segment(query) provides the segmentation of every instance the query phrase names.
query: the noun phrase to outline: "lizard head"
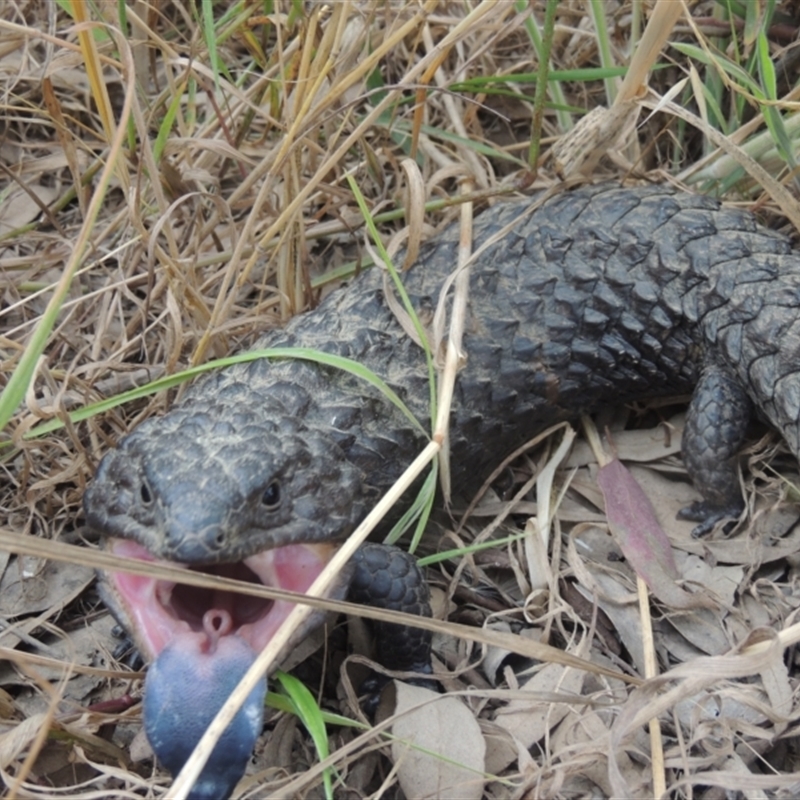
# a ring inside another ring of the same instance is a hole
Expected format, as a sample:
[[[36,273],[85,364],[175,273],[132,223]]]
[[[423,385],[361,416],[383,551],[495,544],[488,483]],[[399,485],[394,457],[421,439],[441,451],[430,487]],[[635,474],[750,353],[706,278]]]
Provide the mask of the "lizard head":
[[[83,500],[89,527],[105,536],[108,549],[117,554],[144,560],[168,562],[201,571],[302,592],[306,591],[329,559],[338,542],[349,534],[365,513],[362,474],[344,456],[332,438],[317,430],[309,431],[301,419],[273,409],[266,414],[263,395],[248,397],[243,386],[222,395],[212,404],[183,404],[163,417],[145,422],[104,457]],[[185,631],[203,632],[203,616],[221,609],[232,615],[231,631],[244,635],[255,650],[261,649],[290,608],[290,603],[270,602],[121,573],[104,575],[104,596],[147,658],[155,658],[171,639]]]
[[[169,415],[143,423],[102,460],[94,480],[85,495],[84,503],[88,525],[103,535],[133,540],[159,558],[191,564],[209,564],[238,561],[260,551],[290,544],[339,541],[346,537],[363,515],[362,475],[344,456],[333,440],[316,429],[310,432],[297,417],[265,413],[262,407],[233,406],[222,402],[196,410],[191,404],[174,409]],[[263,401],[263,397],[254,397],[252,405]]]

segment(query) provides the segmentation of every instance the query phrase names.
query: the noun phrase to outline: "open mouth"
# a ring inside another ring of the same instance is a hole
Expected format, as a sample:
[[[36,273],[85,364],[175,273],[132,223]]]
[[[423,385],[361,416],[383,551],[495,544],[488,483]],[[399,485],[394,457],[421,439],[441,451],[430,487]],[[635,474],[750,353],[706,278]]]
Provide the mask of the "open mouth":
[[[281,600],[269,600],[223,590],[210,589],[121,572],[110,572],[107,576],[108,583],[121,612],[129,621],[143,655],[153,660],[171,642],[182,637],[196,635],[208,637],[211,647],[215,638],[232,634],[238,635],[257,653],[265,647],[293,607],[293,603]],[[297,544],[264,551],[237,563],[193,567],[183,564],[171,564],[190,570],[298,592],[305,593],[326,565],[336,548],[329,544]],[[116,555],[152,562],[173,563],[157,559],[140,545],[128,540],[111,539],[107,547]]]

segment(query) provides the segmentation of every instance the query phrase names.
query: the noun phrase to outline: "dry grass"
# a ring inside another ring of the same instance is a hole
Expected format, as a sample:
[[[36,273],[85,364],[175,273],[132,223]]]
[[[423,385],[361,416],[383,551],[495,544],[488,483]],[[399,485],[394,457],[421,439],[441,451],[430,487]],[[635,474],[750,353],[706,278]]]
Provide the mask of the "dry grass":
[[[314,305],[330,286],[370,262],[361,213],[347,179],[354,176],[386,239],[398,233],[412,248],[456,216],[462,183],[470,180],[477,200],[521,188],[550,188],[588,163],[593,177],[670,180],[778,212],[800,227],[789,187],[797,102],[791,15],[766,22],[747,9],[742,21],[726,22],[718,6],[703,5],[660,28],[680,49],[638,39],[639,3],[605,4],[559,2],[550,60],[555,71],[604,67],[591,78],[573,72],[547,84],[556,107],[543,113],[538,173],[527,172],[538,37],[525,3],[385,3],[371,2],[214,4],[214,20],[204,19],[202,3],[85,4],[29,0],[0,8],[0,66],[3,114],[0,147],[0,266],[4,296],[0,316],[3,542],[31,542],[28,555],[1,557],[0,616],[2,627],[0,768],[6,788],[22,796],[86,797],[160,796],[164,782],[141,752],[138,707],[88,706],[140,692],[138,677],[113,661],[109,619],[93,591],[91,568],[47,559],[49,543],[83,543],[81,497],[100,456],[128,430],[173,402],[176,389],[147,395],[148,382],[247,345],[256,333]],[[610,561],[589,455],[572,452],[576,474],[553,519],[546,552],[523,518],[542,512],[522,491],[516,506],[486,498],[470,522],[424,542],[428,552],[511,535],[511,542],[442,562],[434,568],[441,615],[472,627],[474,637],[490,645],[485,654],[464,639],[444,639],[440,649],[451,692],[473,687],[468,702],[490,743],[485,797],[645,796],[653,792],[652,744],[644,731],[651,716],[661,715],[666,784],[673,797],[796,796],[794,655],[776,646],[723,657],[753,631],[786,628],[798,605],[795,516],[777,503],[787,492],[773,470],[797,470],[772,438],[752,445],[747,473],[752,519],[730,538],[699,544],[673,516],[688,491],[678,459],[644,453],[651,433],[639,430],[620,455],[656,465],[638,470],[688,574],[721,599],[722,611],[656,609],[655,646],[662,677],[634,690],[644,673],[633,574]],[[276,723],[291,748],[267,744],[253,796],[319,795],[320,767],[293,778],[307,738],[287,717]],[[370,796],[396,796],[388,765],[343,729],[331,733],[332,758],[351,791]],[[647,92],[626,92],[608,116],[597,110],[571,139],[568,134],[586,111],[612,105],[631,52],[647,66],[659,59]],[[142,397],[76,423],[68,412],[143,385]],[[514,467],[517,490],[531,474],[548,459],[538,455]],[[509,659],[497,644],[508,644],[536,660]],[[551,472],[559,493],[566,473]],[[633,676],[627,684],[600,671]]]

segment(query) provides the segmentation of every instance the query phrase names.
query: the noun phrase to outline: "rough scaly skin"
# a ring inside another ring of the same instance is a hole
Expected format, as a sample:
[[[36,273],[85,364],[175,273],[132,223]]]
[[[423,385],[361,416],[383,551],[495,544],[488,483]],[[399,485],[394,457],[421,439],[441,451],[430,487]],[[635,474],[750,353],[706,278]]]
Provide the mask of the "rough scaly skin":
[[[477,259],[471,276],[470,311],[464,342],[469,361],[458,379],[451,419],[452,485],[467,494],[507,452],[548,424],[613,403],[691,391],[703,370],[721,370],[781,432],[794,452],[798,453],[800,323],[794,310],[800,305],[800,259],[784,237],[758,226],[749,213],[722,208],[712,199],[678,193],[662,186],[628,189],[605,185],[560,195],[530,215],[530,200],[499,205],[480,216],[475,227],[475,249],[507,225],[511,229]],[[158,557],[193,563],[229,562],[290,541],[322,541],[344,537],[418,452],[424,440],[410,422],[365,383],[345,373],[306,362],[260,360],[229,368],[203,379],[164,417],[143,424],[105,458],[85,498],[89,525],[105,533],[136,540]],[[304,346],[353,358],[384,377],[422,422],[428,418],[427,376],[420,349],[406,336],[383,300],[383,275],[374,268],[328,298],[318,309],[263,337],[258,346]],[[452,228],[423,248],[416,268],[406,276],[406,286],[423,319],[436,305],[440,284],[456,263],[457,231]],[[705,458],[702,430],[689,463],[700,491],[706,483],[730,484],[729,478],[713,481],[719,457]],[[712,505],[736,504],[736,498],[711,495]],[[276,509],[264,505],[276,493],[280,494]]]
[[[530,215],[531,200],[500,205],[482,215],[475,226],[475,250],[497,234],[473,265],[464,348],[469,359],[457,382],[450,427],[452,483],[466,496],[507,453],[548,425],[611,404],[696,390],[688,416],[683,448],[687,467],[704,499],[686,511],[706,532],[718,519],[741,510],[735,459],[752,406],[773,423],[798,455],[800,403],[800,259],[785,238],[757,226],[750,214],[720,208],[715,201],[656,187],[632,189],[602,186],[560,195]],[[115,552],[200,565],[224,564],[223,574],[240,577],[241,562],[261,580],[276,578],[277,585],[307,585],[321,561],[307,543],[336,541],[346,536],[425,444],[421,433],[376,391],[347,373],[296,360],[259,360],[225,369],[202,380],[164,418],[148,420],[105,457],[84,499],[89,526],[109,536]],[[181,731],[203,730],[203,707],[219,708],[228,692],[214,680],[192,684],[193,709],[181,694],[189,666],[213,675],[246,668],[285,609],[243,604],[225,593],[192,593],[168,584],[111,575],[106,583],[109,602],[155,663],[147,684],[153,710],[144,709],[148,733],[160,758],[176,773],[190,744]],[[394,388],[420,421],[429,418],[427,374],[421,351],[402,330],[383,299],[383,274],[375,268],[328,298],[318,309],[263,337],[258,347],[302,346],[352,358],[378,374]],[[427,594],[413,559],[372,545],[349,568],[356,597],[373,604],[428,613]],[[456,264],[458,232],[454,228],[429,243],[404,283],[423,320],[435,309],[441,284]],[[195,789],[194,798],[227,794],[245,768],[251,739],[229,730],[228,741]],[[430,671],[429,635],[415,637],[386,625],[382,658],[390,667]],[[163,707],[186,708],[184,718],[155,713]]]

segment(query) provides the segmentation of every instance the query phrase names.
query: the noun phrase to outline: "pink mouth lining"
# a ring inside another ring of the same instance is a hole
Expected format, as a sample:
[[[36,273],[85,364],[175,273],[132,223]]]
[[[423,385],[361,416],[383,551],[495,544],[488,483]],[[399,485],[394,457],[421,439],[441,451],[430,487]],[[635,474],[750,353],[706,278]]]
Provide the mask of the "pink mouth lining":
[[[225,591],[217,591],[120,572],[109,572],[108,579],[137,634],[137,643],[147,657],[154,659],[171,642],[180,637],[201,637],[203,648],[215,649],[218,637],[234,634],[245,640],[255,652],[259,652],[271,639],[295,604],[285,601],[272,601]],[[325,566],[335,548],[329,544],[317,545],[291,545],[262,552],[238,563],[206,566],[199,571],[274,587],[305,593]],[[140,545],[127,540],[112,539],[108,548],[116,555],[147,561],[159,561]],[[173,564],[188,569],[187,565]]]

